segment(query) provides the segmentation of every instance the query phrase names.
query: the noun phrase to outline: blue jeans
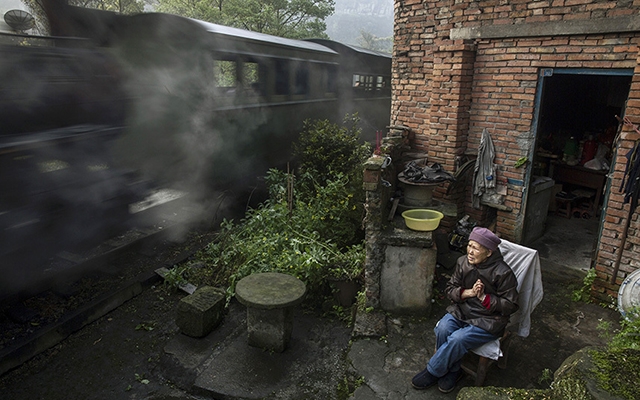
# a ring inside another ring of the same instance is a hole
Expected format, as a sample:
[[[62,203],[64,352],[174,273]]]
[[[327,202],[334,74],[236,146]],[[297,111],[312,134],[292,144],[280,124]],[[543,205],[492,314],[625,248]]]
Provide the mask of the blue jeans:
[[[427,364],[427,370],[433,375],[437,377],[441,377],[452,371],[459,371],[462,357],[470,350],[476,348],[499,337],[482,329],[459,320],[452,315],[448,313],[436,324],[434,330],[436,337],[436,351]]]

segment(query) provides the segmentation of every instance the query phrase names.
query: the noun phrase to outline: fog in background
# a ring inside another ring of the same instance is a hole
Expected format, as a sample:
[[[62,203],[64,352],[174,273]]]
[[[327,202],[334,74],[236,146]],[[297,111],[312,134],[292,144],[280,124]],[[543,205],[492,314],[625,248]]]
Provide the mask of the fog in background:
[[[327,26],[326,32],[332,40],[347,44],[358,46],[363,46],[362,35],[362,31],[367,32],[379,39],[385,38],[389,39],[384,50],[391,52],[390,44],[392,44],[394,9],[394,0],[335,0],[335,10],[334,14],[328,17],[326,21]]]

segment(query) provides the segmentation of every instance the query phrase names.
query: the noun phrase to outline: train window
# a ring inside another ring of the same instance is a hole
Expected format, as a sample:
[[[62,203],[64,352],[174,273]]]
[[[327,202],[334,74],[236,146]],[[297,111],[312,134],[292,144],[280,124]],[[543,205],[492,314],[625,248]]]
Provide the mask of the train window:
[[[329,66],[327,69],[327,92],[330,93],[335,93],[337,90],[337,68],[334,66]]]
[[[245,62],[243,69],[243,77],[242,81],[243,81],[245,87],[252,87],[259,82],[259,64],[255,62]]]
[[[354,88],[361,89],[369,91],[373,90],[374,82],[374,76],[366,75],[354,74],[352,80],[352,85]]]
[[[354,74],[352,80],[352,86],[355,87],[360,87],[361,85],[360,78],[362,77],[358,74]]]
[[[369,91],[373,90],[373,85],[374,77],[369,75],[370,76],[363,77],[365,78],[364,83],[365,90]]]
[[[295,94],[299,95],[304,94],[309,94],[309,70],[307,64],[300,64],[296,70],[295,79]]]
[[[275,65],[275,71],[276,75],[275,78],[276,82],[275,89],[275,94],[280,95],[284,95],[289,94],[289,77],[290,73],[288,61],[284,60],[276,60]]]
[[[216,60],[214,64],[214,77],[216,86],[222,88],[235,88],[237,80],[236,69],[236,64],[234,61],[220,60]]]
[[[377,76],[376,79],[376,90],[381,90],[388,85],[384,77],[382,76]]]
[[[256,96],[260,95],[261,88],[260,81],[260,65],[256,62],[244,62],[242,75],[243,75],[242,79],[243,85],[246,91],[247,95],[252,96]]]

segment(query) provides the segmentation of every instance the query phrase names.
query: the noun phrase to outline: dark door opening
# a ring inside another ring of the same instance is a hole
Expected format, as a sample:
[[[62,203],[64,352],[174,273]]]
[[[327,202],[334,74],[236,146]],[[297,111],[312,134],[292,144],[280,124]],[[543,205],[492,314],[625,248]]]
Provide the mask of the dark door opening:
[[[546,235],[552,236],[553,250],[561,257],[572,257],[580,253],[591,262],[599,234],[601,209],[607,188],[607,175],[611,166],[618,126],[617,116],[623,116],[631,82],[633,70],[605,70],[547,69],[540,72],[539,91],[536,103],[534,146],[526,204],[523,234],[523,244],[530,244]]]

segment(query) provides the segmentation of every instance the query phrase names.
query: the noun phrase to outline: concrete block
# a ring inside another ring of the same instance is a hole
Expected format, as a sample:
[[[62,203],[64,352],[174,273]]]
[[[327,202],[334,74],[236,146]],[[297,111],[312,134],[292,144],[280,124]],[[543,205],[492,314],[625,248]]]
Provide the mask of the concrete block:
[[[203,337],[207,335],[218,326],[222,319],[225,303],[225,294],[222,289],[206,286],[197,289],[193,294],[187,296],[180,300],[177,309],[176,323],[182,333],[192,337]]]
[[[436,246],[426,248],[388,245],[385,251],[385,260],[382,266],[380,281],[380,301],[382,309],[386,311],[413,314],[424,314],[430,310],[433,293],[432,285],[434,276],[437,256]]]

